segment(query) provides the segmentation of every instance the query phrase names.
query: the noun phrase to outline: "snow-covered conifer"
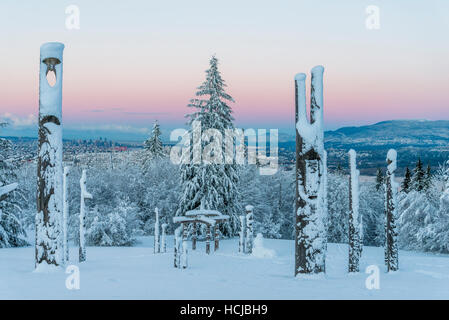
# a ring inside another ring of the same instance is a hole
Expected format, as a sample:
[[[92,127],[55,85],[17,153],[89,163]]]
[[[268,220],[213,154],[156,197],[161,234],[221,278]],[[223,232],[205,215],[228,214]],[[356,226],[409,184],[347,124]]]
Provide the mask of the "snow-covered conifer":
[[[430,164],[428,164],[425,171],[423,182],[423,190],[426,191],[431,187],[432,183],[432,174]]]
[[[384,176],[382,170],[379,168],[378,167],[376,174],[376,189],[379,190],[381,189],[384,184]]]
[[[0,248],[5,247],[17,247],[26,245],[27,243],[25,239],[26,234],[19,215],[22,213],[22,203],[24,200],[24,195],[19,185],[17,184],[18,178],[16,173],[18,169],[16,162],[10,156],[12,146],[9,140],[0,138]]]
[[[113,212],[105,211],[97,206],[90,212],[86,220],[90,221],[86,230],[85,236],[87,245],[98,246],[130,246],[135,243],[131,221],[135,219],[135,207],[123,201],[116,208],[112,208]]]
[[[425,181],[424,183],[425,177],[425,172],[423,168],[422,162],[420,158],[418,158],[418,160],[414,169],[413,172],[411,183],[411,188],[414,190],[418,191],[422,191],[423,190],[425,186]]]
[[[337,243],[348,243],[348,219],[347,217],[349,209],[349,195],[347,185],[347,176],[341,171],[336,171],[329,174],[328,185],[328,190],[327,194],[328,198],[328,216],[327,239],[328,242]]]
[[[150,137],[144,142],[144,146],[142,164],[145,173],[154,159],[160,159],[166,156],[161,138],[162,133],[161,132],[159,124],[157,121],[155,121],[153,127]]]
[[[191,151],[188,159],[184,159],[181,166],[182,193],[176,215],[184,215],[185,211],[197,209],[202,205],[206,209],[217,210],[231,217],[228,221],[219,225],[224,235],[233,235],[238,229],[238,213],[242,210],[239,201],[238,183],[239,179],[238,168],[234,161],[230,163],[225,161],[225,129],[234,130],[232,111],[228,103],[235,101],[225,91],[226,85],[218,69],[218,60],[214,56],[210,60],[210,66],[206,73],[206,79],[198,89],[196,94],[199,98],[191,100],[189,107],[197,109],[187,116],[192,127],[188,134],[192,142]],[[218,135],[207,135],[211,130]]]
[[[406,169],[403,182],[402,183],[402,191],[406,193],[408,193],[410,189],[411,181],[411,173],[408,167],[406,167]]]

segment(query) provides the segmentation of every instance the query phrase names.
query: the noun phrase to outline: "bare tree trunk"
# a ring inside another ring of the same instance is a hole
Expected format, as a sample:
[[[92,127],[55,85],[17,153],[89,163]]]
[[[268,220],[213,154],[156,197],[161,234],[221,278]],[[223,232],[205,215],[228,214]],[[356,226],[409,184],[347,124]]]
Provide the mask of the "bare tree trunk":
[[[387,271],[398,271],[398,250],[397,237],[398,235],[396,223],[397,215],[396,213],[397,209],[397,192],[398,186],[395,180],[395,173],[397,166],[397,154],[394,149],[390,149],[387,155],[387,172],[385,192],[386,192],[385,198],[386,202],[385,208],[386,212],[386,221],[385,252],[385,262],[387,267]]]
[[[86,260],[85,236],[85,199],[92,199],[92,195],[91,194],[87,192],[86,185],[86,170],[82,170],[82,176],[80,180],[81,193],[80,212],[80,219],[79,242],[79,262],[82,262]]]
[[[305,87],[306,74],[299,74],[295,77],[296,109],[295,119],[296,123],[296,228],[295,246],[295,274],[313,274],[325,272],[326,236],[324,222],[327,216],[326,199],[326,154],[324,149],[323,116],[323,82],[322,78],[324,67],[319,66],[312,68],[310,119],[310,124],[307,117]]]
[[[60,43],[46,43],[41,46],[40,51],[39,106],[38,160],[37,169],[38,180],[37,189],[36,237],[35,248],[35,264],[36,270],[41,264],[59,266],[63,260],[61,227],[62,223],[63,199],[62,179],[63,181],[62,146],[62,65],[64,44]],[[48,73],[55,73],[56,82],[52,87],[47,78]]]

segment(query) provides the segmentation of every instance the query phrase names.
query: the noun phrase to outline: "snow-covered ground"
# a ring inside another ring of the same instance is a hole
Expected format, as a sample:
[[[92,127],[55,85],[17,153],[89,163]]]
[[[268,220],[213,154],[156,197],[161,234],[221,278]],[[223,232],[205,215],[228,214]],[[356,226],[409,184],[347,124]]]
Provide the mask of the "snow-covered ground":
[[[285,240],[264,240],[265,247],[274,250],[276,255],[271,258],[257,258],[238,254],[238,239],[222,240],[219,251],[209,256],[204,253],[204,242],[199,242],[197,251],[189,253],[189,269],[182,270],[173,268],[172,238],[168,239],[168,254],[153,254],[153,237],[143,237],[135,247],[87,247],[87,261],[79,265],[77,261],[78,247],[71,247],[71,261],[80,268],[80,290],[67,290],[65,283],[68,275],[63,270],[53,273],[34,273],[34,247],[7,249],[0,249],[0,299],[221,299],[449,299],[449,256],[400,251],[399,261],[400,271],[389,275],[384,272],[382,248],[365,247],[362,257],[360,274],[350,275],[346,274],[348,250],[347,245],[337,244],[329,244],[327,260],[327,275],[321,279],[297,279],[293,277],[294,255],[293,241]],[[380,269],[380,290],[368,290],[364,284],[368,274],[363,273],[368,265],[378,265]]]

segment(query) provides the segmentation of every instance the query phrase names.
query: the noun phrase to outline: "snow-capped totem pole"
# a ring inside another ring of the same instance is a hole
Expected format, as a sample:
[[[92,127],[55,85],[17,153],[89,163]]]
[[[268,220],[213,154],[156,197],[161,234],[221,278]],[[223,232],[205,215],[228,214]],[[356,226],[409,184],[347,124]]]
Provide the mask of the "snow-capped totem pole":
[[[168,224],[164,223],[161,226],[162,230],[161,241],[161,247],[160,245],[161,250],[160,251],[161,253],[165,253],[166,251],[166,230],[168,226]]]
[[[35,265],[36,269],[45,265],[59,266],[63,259],[61,231],[63,204],[63,196],[62,129],[62,84],[63,56],[64,44],[52,42],[43,44],[40,49],[39,107],[38,156],[37,173],[38,177],[37,186],[37,207],[36,220]],[[47,80],[52,75],[56,80],[53,85]]]
[[[254,233],[253,228],[253,206],[249,205],[248,204],[245,208],[246,212],[246,236],[245,245],[246,253],[252,254],[253,244]]]
[[[79,242],[79,262],[82,262],[86,260],[85,236],[85,199],[91,199],[93,198],[91,194],[87,192],[86,185],[86,170],[84,170],[83,169],[80,181],[81,192],[80,213],[79,219],[80,218]]]
[[[362,241],[362,231],[363,233],[361,216],[359,213],[359,170],[356,169],[356,152],[352,148],[349,152],[349,165],[350,169],[349,186],[349,257],[348,272],[359,272],[359,265],[363,246]]]
[[[302,274],[315,274],[325,272],[326,238],[324,223],[327,215],[326,200],[326,165],[326,153],[324,149],[323,116],[323,77],[324,67],[317,66],[312,69],[310,115],[310,123],[308,120],[306,108],[306,94],[305,83],[306,75],[302,73],[295,75],[296,112],[295,116],[296,126],[296,225],[295,250],[295,275]]]
[[[158,209],[156,206],[155,211],[155,216],[154,235],[154,253],[160,253],[160,232],[159,227],[160,229],[159,220],[159,216]]]
[[[68,200],[68,176],[70,171],[70,167],[64,167],[63,180],[63,253],[63,262],[66,263],[69,261],[69,257],[68,236],[68,213],[69,209]]]
[[[245,253],[245,227],[246,229],[245,220],[246,222],[245,216],[241,215],[243,216],[239,216],[240,222],[239,241],[239,253]]]
[[[397,195],[398,185],[395,179],[395,172],[397,168],[397,153],[394,149],[390,149],[387,154],[387,166],[385,192],[385,202],[386,219],[385,228],[386,232],[385,243],[385,260],[387,271],[398,271],[398,244],[397,240],[398,234],[396,222],[397,216]]]

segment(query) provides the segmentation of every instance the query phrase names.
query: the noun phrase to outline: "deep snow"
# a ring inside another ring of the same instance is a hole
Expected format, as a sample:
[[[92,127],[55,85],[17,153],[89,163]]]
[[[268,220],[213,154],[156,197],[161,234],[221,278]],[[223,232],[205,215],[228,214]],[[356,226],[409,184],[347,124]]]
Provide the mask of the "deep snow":
[[[329,244],[326,266],[328,274],[322,279],[307,280],[294,278],[294,254],[293,241],[264,239],[264,246],[275,251],[274,258],[260,258],[238,254],[238,239],[221,240],[219,252],[206,256],[204,242],[198,242],[198,248],[195,252],[189,251],[189,268],[184,270],[173,268],[173,237],[167,237],[167,253],[153,254],[153,237],[143,237],[135,247],[87,247],[87,261],[78,265],[77,259],[78,247],[70,247],[70,255],[72,263],[80,266],[80,290],[68,290],[65,285],[67,275],[63,269],[55,273],[34,273],[34,247],[0,249],[0,299],[7,299],[449,299],[449,256],[400,251],[399,259],[400,271],[392,274],[385,274],[383,263],[383,248],[364,247],[361,263],[361,274],[347,275],[348,246],[341,244]],[[380,266],[380,290],[368,290],[365,286],[365,281],[368,275],[364,273],[367,266],[372,264]]]

